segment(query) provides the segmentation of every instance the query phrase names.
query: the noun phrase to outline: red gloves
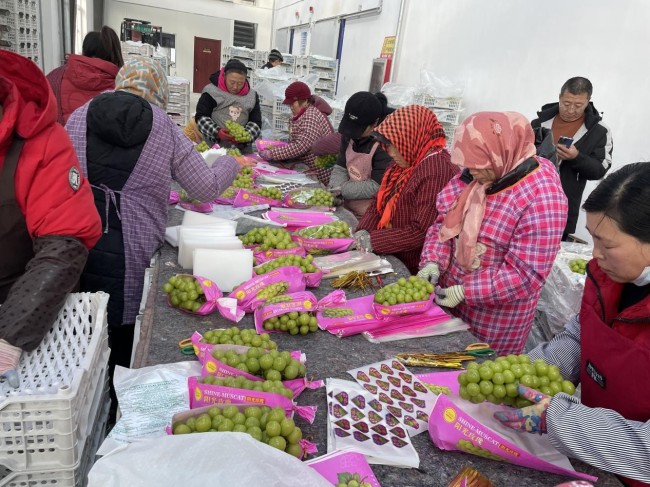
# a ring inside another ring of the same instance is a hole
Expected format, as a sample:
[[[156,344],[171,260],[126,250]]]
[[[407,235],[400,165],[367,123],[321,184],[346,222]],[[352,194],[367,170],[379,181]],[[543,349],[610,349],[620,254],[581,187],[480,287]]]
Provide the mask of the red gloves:
[[[235,138],[231,136],[228,130],[224,128],[221,128],[218,132],[217,136],[219,140],[223,142],[227,142],[231,144],[235,144]]]

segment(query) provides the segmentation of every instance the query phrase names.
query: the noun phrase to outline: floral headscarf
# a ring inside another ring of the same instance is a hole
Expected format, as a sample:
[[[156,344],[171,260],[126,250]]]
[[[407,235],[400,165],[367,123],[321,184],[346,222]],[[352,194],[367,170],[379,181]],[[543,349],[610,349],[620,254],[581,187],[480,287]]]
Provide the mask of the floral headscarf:
[[[423,106],[411,105],[400,108],[388,116],[374,131],[380,141],[388,141],[398,150],[409,166],[404,168],[394,164],[386,171],[377,194],[377,209],[381,217],[377,228],[387,228],[390,224],[393,210],[403,188],[407,183],[416,167],[427,154],[433,150],[445,148],[446,142],[444,131],[434,112]]]
[[[125,91],[139,96],[163,109],[166,109],[169,93],[167,78],[160,64],[153,59],[141,56],[125,62],[124,66],[120,69],[116,77],[116,84],[115,89],[121,91]]]
[[[522,114],[515,112],[479,112],[467,117],[456,130],[454,143],[451,153],[451,162],[463,168],[478,169],[492,169],[498,179],[507,174],[526,160],[535,155],[534,136],[530,123]],[[474,180],[464,189],[444,219],[438,238],[443,242],[459,235],[459,242],[456,248],[456,259],[461,267],[471,271],[476,255],[476,245],[486,206],[486,191],[492,183],[481,184]]]

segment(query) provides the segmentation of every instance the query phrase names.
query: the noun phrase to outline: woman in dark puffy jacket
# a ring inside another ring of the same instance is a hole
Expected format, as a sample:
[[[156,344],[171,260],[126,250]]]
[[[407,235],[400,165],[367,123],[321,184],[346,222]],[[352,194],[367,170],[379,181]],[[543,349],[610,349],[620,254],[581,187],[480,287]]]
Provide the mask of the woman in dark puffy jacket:
[[[72,112],[103,91],[114,89],[116,76],[119,70],[124,65],[119,38],[114,30],[109,27],[105,26],[98,32],[89,32],[84,39],[82,47],[82,55],[71,55],[67,63],[49,73],[47,78],[56,97],[58,109],[58,122],[64,125]]]

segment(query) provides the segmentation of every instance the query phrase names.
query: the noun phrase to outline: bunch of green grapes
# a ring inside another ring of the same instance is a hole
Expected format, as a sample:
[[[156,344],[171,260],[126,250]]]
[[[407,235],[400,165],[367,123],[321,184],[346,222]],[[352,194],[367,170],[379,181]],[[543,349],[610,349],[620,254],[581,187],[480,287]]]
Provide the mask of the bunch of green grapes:
[[[354,315],[354,311],[350,308],[338,307],[330,307],[323,309],[321,313],[323,317],[329,318],[342,317]]]
[[[395,283],[385,286],[376,293],[374,298],[374,302],[385,306],[422,301],[428,300],[434,289],[433,285],[426,280],[415,276],[411,276],[407,279],[402,277]]]
[[[346,473],[338,473],[338,482],[334,485],[337,487],[372,487],[371,483],[365,481],[365,478],[361,478],[361,476],[357,473],[353,473],[355,474],[344,472]]]
[[[233,186],[230,186],[219,196],[223,198],[230,199],[235,198],[236,195],[239,190],[240,189]]]
[[[312,312],[300,312],[294,311],[281,315],[270,318],[264,321],[263,325],[264,329],[270,331],[274,330],[279,331],[286,331],[293,335],[299,334],[304,335],[318,331],[318,321]]]
[[[424,383],[425,386],[431,391],[436,394],[442,394],[449,395],[451,391],[449,387],[437,385],[436,384]]]
[[[169,301],[175,307],[185,309],[192,312],[196,312],[206,301],[203,289],[197,279],[192,276],[181,276],[175,275],[169,278],[168,282],[163,285],[163,291],[168,294]]]
[[[319,169],[327,169],[334,166],[336,162],[338,155],[336,154],[329,154],[317,156],[314,162],[315,167]]]
[[[219,378],[209,375],[200,379],[201,383],[206,384],[233,388],[278,394],[283,396],[291,400],[293,399],[293,391],[290,389],[285,387],[281,381],[273,381],[269,380],[261,381],[255,381],[247,379],[243,376]],[[253,364],[252,357],[251,358],[251,364]]]
[[[201,342],[213,345],[222,344],[229,344],[256,347],[260,347],[266,349],[277,349],[277,343],[271,340],[268,334],[258,335],[254,329],[245,329],[241,330],[234,326],[230,328],[210,330],[204,333],[200,341]]]
[[[282,192],[278,188],[272,187],[262,187],[251,192],[274,200],[282,200]]]
[[[297,244],[291,240],[291,236],[288,231],[282,228],[268,227],[261,227],[252,229],[244,235],[239,237],[245,246],[257,245],[256,250],[265,251],[271,249],[288,249],[297,247]]]
[[[297,360],[292,358],[290,352],[274,350],[267,350],[257,347],[252,347],[243,353],[238,353],[233,350],[224,351],[216,348],[212,351],[212,356],[217,360],[229,366],[250,374],[272,381],[290,380],[299,377],[304,377],[306,373],[306,369],[304,365]]]
[[[562,392],[571,395],[575,392],[575,385],[562,377],[558,366],[547,364],[543,359],[538,359],[531,363],[529,356],[525,354],[517,355],[512,355],[497,357],[494,361],[486,360],[479,364],[475,362],[470,362],[467,367],[467,371],[459,374],[458,381],[460,385],[459,394],[462,398],[477,404],[487,400],[496,404],[504,404],[520,408],[533,404],[518,394],[518,385],[520,384],[533,388],[549,396]]]
[[[254,184],[253,179],[253,173],[252,169],[248,167],[243,167],[238,173],[234,180],[232,185],[237,188],[253,188]]]
[[[200,152],[204,152],[208,150],[209,150],[209,148],[208,144],[204,141],[202,141],[202,142],[194,146],[195,149]]]
[[[324,206],[329,207],[333,205],[334,199],[333,195],[328,191],[318,188],[313,189],[308,189],[300,191],[294,194],[293,199],[298,202],[308,205],[315,206]]]
[[[226,155],[236,157],[242,156],[242,154],[239,148],[230,148],[226,150]]]
[[[482,448],[474,444],[470,441],[460,439],[456,445],[459,450],[463,451],[497,461],[504,461],[504,459],[492,453],[488,450]]]
[[[266,300],[265,305],[277,304],[280,303],[289,302],[293,301],[294,297],[293,299],[290,295],[282,294]]]
[[[247,143],[251,141],[251,137],[250,133],[246,131],[244,127],[240,124],[231,120],[225,122],[226,128],[231,136],[234,138],[237,143]]]
[[[179,193],[179,198],[181,201],[190,203],[195,204],[201,204],[202,202],[196,199],[191,198],[184,189],[181,189]]]
[[[588,262],[588,261],[584,259],[574,259],[568,262],[569,266],[572,272],[573,272],[585,275]]]
[[[284,295],[288,291],[289,287],[288,282],[284,281],[280,281],[269,285],[265,287],[256,294],[256,299],[264,301],[274,298],[277,296]]]
[[[272,409],[267,406],[252,406],[244,407],[230,406],[220,407],[214,406],[204,413],[196,417],[192,417],[183,422],[174,423],[172,430],[174,435],[207,432],[238,432],[247,433],[255,439],[287,453],[299,459],[303,458],[304,453],[299,443],[302,439],[302,431],[297,427],[292,419],[285,416],[285,411],[281,406]]]
[[[255,268],[256,275],[261,275],[278,268],[288,266],[296,266],[300,268],[303,273],[314,273],[319,270],[313,263],[313,256],[309,255],[305,257],[297,255],[285,255],[287,256],[282,256],[267,262]]]
[[[343,221],[334,221],[326,224],[304,228],[296,232],[299,235],[306,238],[322,239],[335,238],[349,238],[351,235],[350,229],[347,223]]]

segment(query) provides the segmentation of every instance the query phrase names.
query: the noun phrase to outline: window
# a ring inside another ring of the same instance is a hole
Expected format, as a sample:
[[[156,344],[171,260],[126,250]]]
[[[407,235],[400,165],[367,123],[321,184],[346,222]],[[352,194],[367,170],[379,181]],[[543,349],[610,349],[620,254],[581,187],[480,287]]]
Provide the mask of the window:
[[[234,20],[234,25],[233,46],[240,47],[246,47],[251,49],[255,49],[256,32],[257,24]]]

